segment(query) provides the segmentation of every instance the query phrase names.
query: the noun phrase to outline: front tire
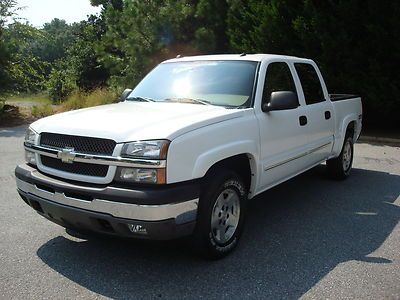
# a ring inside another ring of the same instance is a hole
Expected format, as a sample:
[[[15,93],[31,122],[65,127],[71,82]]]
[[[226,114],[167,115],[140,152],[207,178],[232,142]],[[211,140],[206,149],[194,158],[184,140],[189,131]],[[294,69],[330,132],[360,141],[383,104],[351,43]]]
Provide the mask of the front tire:
[[[70,236],[80,239],[84,239],[86,240],[90,238],[90,233],[75,229],[71,228],[65,228],[65,232]]]
[[[241,178],[233,171],[224,169],[220,169],[210,173],[205,179],[204,190],[201,194],[200,199],[196,227],[192,238],[195,250],[205,257],[212,259],[218,259],[224,257],[235,249],[239,241],[243,229],[247,202],[247,190]]]
[[[327,166],[329,174],[335,179],[342,180],[346,179],[350,174],[352,167],[354,152],[353,138],[349,135],[346,135],[342,149],[340,154],[337,158],[331,159],[327,161]]]

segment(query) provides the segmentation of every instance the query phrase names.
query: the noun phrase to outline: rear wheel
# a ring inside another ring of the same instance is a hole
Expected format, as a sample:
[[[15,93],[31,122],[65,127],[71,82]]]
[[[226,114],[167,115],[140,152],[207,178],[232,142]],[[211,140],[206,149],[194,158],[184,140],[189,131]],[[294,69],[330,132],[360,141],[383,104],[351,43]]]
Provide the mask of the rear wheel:
[[[344,143],[340,154],[337,158],[331,159],[327,161],[327,167],[330,174],[333,178],[337,179],[342,180],[348,177],[350,173],[352,166],[354,150],[353,141],[352,135],[346,135]]]
[[[243,229],[247,198],[247,192],[242,180],[234,171],[223,169],[211,173],[206,177],[205,189],[200,198],[196,227],[193,237],[193,243],[196,250],[208,258],[215,259],[222,258],[235,249],[239,241]]]

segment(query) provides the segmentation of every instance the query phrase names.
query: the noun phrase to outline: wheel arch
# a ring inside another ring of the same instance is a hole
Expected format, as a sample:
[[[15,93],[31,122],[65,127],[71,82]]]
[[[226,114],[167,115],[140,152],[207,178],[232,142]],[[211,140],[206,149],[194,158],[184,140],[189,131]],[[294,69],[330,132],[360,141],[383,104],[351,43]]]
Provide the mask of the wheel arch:
[[[229,156],[221,157],[218,159],[208,161],[208,164],[203,164],[203,166],[207,165],[207,167],[202,169],[201,173],[195,174],[193,176],[205,177],[220,168],[232,170],[236,172],[240,176],[244,183],[246,188],[249,193],[249,199],[254,192],[256,181],[256,163],[254,154],[245,152]]]
[[[335,140],[335,144],[333,152],[334,153],[333,157],[335,157],[339,155],[343,146],[345,138],[348,133],[352,135],[354,142],[356,139],[356,135],[357,129],[356,131],[357,123],[357,116],[353,115],[349,115],[348,117],[344,119],[341,126],[339,127],[338,134]]]

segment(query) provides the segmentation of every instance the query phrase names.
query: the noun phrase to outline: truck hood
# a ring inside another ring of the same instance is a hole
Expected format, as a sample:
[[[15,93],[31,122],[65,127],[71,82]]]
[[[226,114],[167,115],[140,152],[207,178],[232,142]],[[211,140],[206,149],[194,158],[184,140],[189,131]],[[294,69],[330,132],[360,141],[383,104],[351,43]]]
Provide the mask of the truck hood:
[[[167,139],[171,140],[187,132],[215,123],[238,117],[241,115],[241,110],[229,109],[217,106],[181,103],[127,102],[100,106],[72,111],[55,115],[38,120],[30,126],[38,133],[47,132],[74,135],[87,136],[112,139],[119,143],[139,140],[162,139]]]

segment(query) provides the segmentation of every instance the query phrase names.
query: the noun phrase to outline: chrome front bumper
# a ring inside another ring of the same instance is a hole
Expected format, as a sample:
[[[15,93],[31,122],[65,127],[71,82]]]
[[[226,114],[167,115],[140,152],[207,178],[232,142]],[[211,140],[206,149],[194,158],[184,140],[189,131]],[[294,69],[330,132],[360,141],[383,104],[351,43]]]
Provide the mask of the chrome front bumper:
[[[68,211],[69,224],[79,228],[79,224],[75,224],[73,211],[79,211],[79,218],[86,216],[93,218],[93,214],[100,218],[112,219],[111,224],[116,220],[118,224],[131,222],[132,220],[137,221],[141,224],[146,223],[153,223],[160,222],[161,227],[163,222],[168,222],[169,229],[173,225],[178,227],[187,224],[192,224],[189,228],[193,229],[197,215],[198,197],[197,186],[190,185],[153,190],[149,188],[142,190],[108,186],[104,187],[77,185],[41,174],[38,170],[27,165],[21,165],[15,169],[17,188],[22,198],[42,215],[50,220],[68,228],[67,224],[61,224],[54,220],[54,213],[61,213],[58,221],[63,220],[63,210],[57,209],[56,212],[48,213],[43,208],[37,209],[33,202],[37,202],[52,211],[53,207],[62,208]],[[174,232],[173,237],[183,235],[178,232]],[[187,225],[183,233],[188,234]],[[162,235],[156,239],[165,239]],[[91,228],[85,229],[97,231]]]
[[[90,201],[80,199],[65,195],[65,193],[57,192],[51,192],[41,189],[37,186],[23,181],[17,178],[16,180],[17,186],[19,190],[56,203],[86,210],[108,214],[118,218],[122,218],[149,221],[156,221],[170,219],[176,219],[178,224],[185,220],[184,215],[197,212],[198,199],[195,199],[179,203],[160,205],[140,205],[136,204],[115,202],[96,198]]]

